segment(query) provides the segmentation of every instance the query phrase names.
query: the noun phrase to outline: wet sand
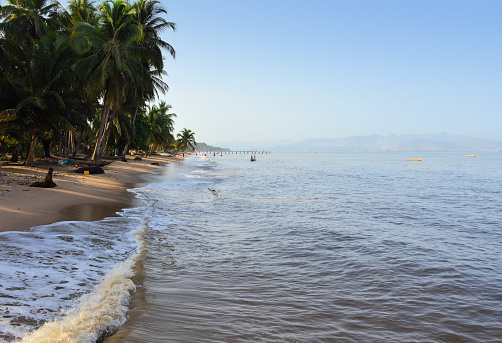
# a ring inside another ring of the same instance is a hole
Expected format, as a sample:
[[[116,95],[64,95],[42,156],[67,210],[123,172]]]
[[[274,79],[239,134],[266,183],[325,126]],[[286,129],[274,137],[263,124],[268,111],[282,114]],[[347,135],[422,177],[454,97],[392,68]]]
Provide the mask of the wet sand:
[[[104,167],[105,174],[86,175],[74,173],[75,166],[67,166],[56,164],[47,165],[43,164],[33,167],[3,165],[0,170],[5,179],[0,181],[0,232],[7,231],[25,231],[35,226],[70,220],[93,221],[116,215],[121,209],[136,206],[139,202],[128,189],[133,187],[137,184],[145,182],[145,175],[158,170],[168,163],[179,163],[180,158],[176,157],[152,156],[139,161],[129,158],[127,162],[116,161]],[[27,187],[31,182],[43,180],[50,166],[54,169],[53,180],[58,186],[54,188],[45,188]],[[151,163],[158,163],[158,166]]]

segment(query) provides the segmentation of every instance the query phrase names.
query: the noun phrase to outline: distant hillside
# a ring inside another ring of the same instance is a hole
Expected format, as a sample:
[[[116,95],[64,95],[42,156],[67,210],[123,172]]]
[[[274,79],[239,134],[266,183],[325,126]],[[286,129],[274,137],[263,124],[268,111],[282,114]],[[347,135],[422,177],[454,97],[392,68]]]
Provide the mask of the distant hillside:
[[[195,149],[198,151],[228,151],[231,149],[226,148],[216,147],[209,145],[205,143],[197,143]]]
[[[364,136],[354,136],[336,139],[311,139],[294,142],[286,142],[277,144],[277,141],[259,142],[254,143],[255,147],[259,146],[258,150],[262,149],[266,150],[285,151],[395,151],[502,151],[502,141],[497,141],[442,133],[440,134],[414,135],[398,135],[382,136],[378,135]],[[239,144],[225,145],[231,149],[239,149]]]
[[[229,141],[216,143],[220,146],[223,146],[235,151],[248,151],[255,150],[260,151],[265,150],[269,151],[272,147],[281,146],[285,146],[296,142],[292,140],[269,140],[267,141],[245,141],[247,142],[239,141]]]

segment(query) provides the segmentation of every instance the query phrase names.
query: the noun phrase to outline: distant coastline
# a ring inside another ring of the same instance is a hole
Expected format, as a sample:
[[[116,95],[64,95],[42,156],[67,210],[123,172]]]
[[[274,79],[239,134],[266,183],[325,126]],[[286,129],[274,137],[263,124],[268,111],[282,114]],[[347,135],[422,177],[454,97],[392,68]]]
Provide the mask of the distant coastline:
[[[286,151],[315,151],[319,152],[326,151],[414,151],[463,152],[468,151],[483,152],[481,151],[490,152],[502,151],[502,141],[441,133],[442,134],[410,135],[395,135],[383,136],[379,135],[357,136],[353,136],[333,139],[329,138],[317,138],[298,141],[264,141],[252,142],[257,150]],[[250,144],[247,142],[233,141],[235,142],[221,142],[217,145],[234,150],[241,150]]]

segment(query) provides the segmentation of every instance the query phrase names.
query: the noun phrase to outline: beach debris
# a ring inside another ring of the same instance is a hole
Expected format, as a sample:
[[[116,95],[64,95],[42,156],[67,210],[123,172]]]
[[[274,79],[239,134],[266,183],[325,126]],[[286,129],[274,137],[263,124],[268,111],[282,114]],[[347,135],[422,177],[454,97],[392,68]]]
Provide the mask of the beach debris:
[[[93,166],[86,166],[77,169],[74,171],[75,173],[86,174],[103,174],[105,173],[103,169],[101,167]]]
[[[155,162],[151,163],[151,165],[159,166],[159,163],[158,162]]]
[[[75,165],[75,163],[70,159],[62,159],[57,162],[64,165]]]
[[[46,176],[44,181],[37,181],[30,184],[29,187],[35,187],[48,188],[52,188],[58,186],[53,182],[52,178],[53,172],[53,168],[51,167],[48,172]]]

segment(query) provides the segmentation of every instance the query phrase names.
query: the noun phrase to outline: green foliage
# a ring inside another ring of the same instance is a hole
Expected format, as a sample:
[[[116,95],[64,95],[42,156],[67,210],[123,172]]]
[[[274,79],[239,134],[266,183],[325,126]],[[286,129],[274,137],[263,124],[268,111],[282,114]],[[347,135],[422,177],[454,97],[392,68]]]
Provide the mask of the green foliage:
[[[136,117],[138,110],[168,88],[161,78],[165,74],[162,51],[166,51],[174,58],[175,52],[171,45],[161,39],[160,32],[165,29],[174,29],[176,24],[166,21],[163,17],[166,13],[158,0],[139,0],[132,2],[121,0],[105,1],[99,5],[91,0],[71,0],[65,10],[59,3],[46,0],[6,0],[7,4],[0,7],[0,134],[4,146],[17,146],[22,141],[24,147],[31,146],[30,151],[31,156],[39,138],[52,144],[59,141],[58,137],[77,137],[86,145],[95,144],[95,155],[98,159],[104,146],[126,146],[129,141],[132,147],[143,149],[169,144],[173,139],[172,128],[174,115],[165,112],[171,107],[161,103],[153,112]]]
[[[186,151],[192,151],[194,150],[197,143],[196,144],[195,137],[195,133],[192,131],[188,129],[184,128],[179,134],[178,132],[177,138],[178,138],[175,146],[177,150]]]
[[[130,148],[140,150],[147,150],[149,146],[149,143],[151,139],[150,125],[148,116],[142,113],[140,113],[137,118],[135,125],[135,135],[131,141]]]

